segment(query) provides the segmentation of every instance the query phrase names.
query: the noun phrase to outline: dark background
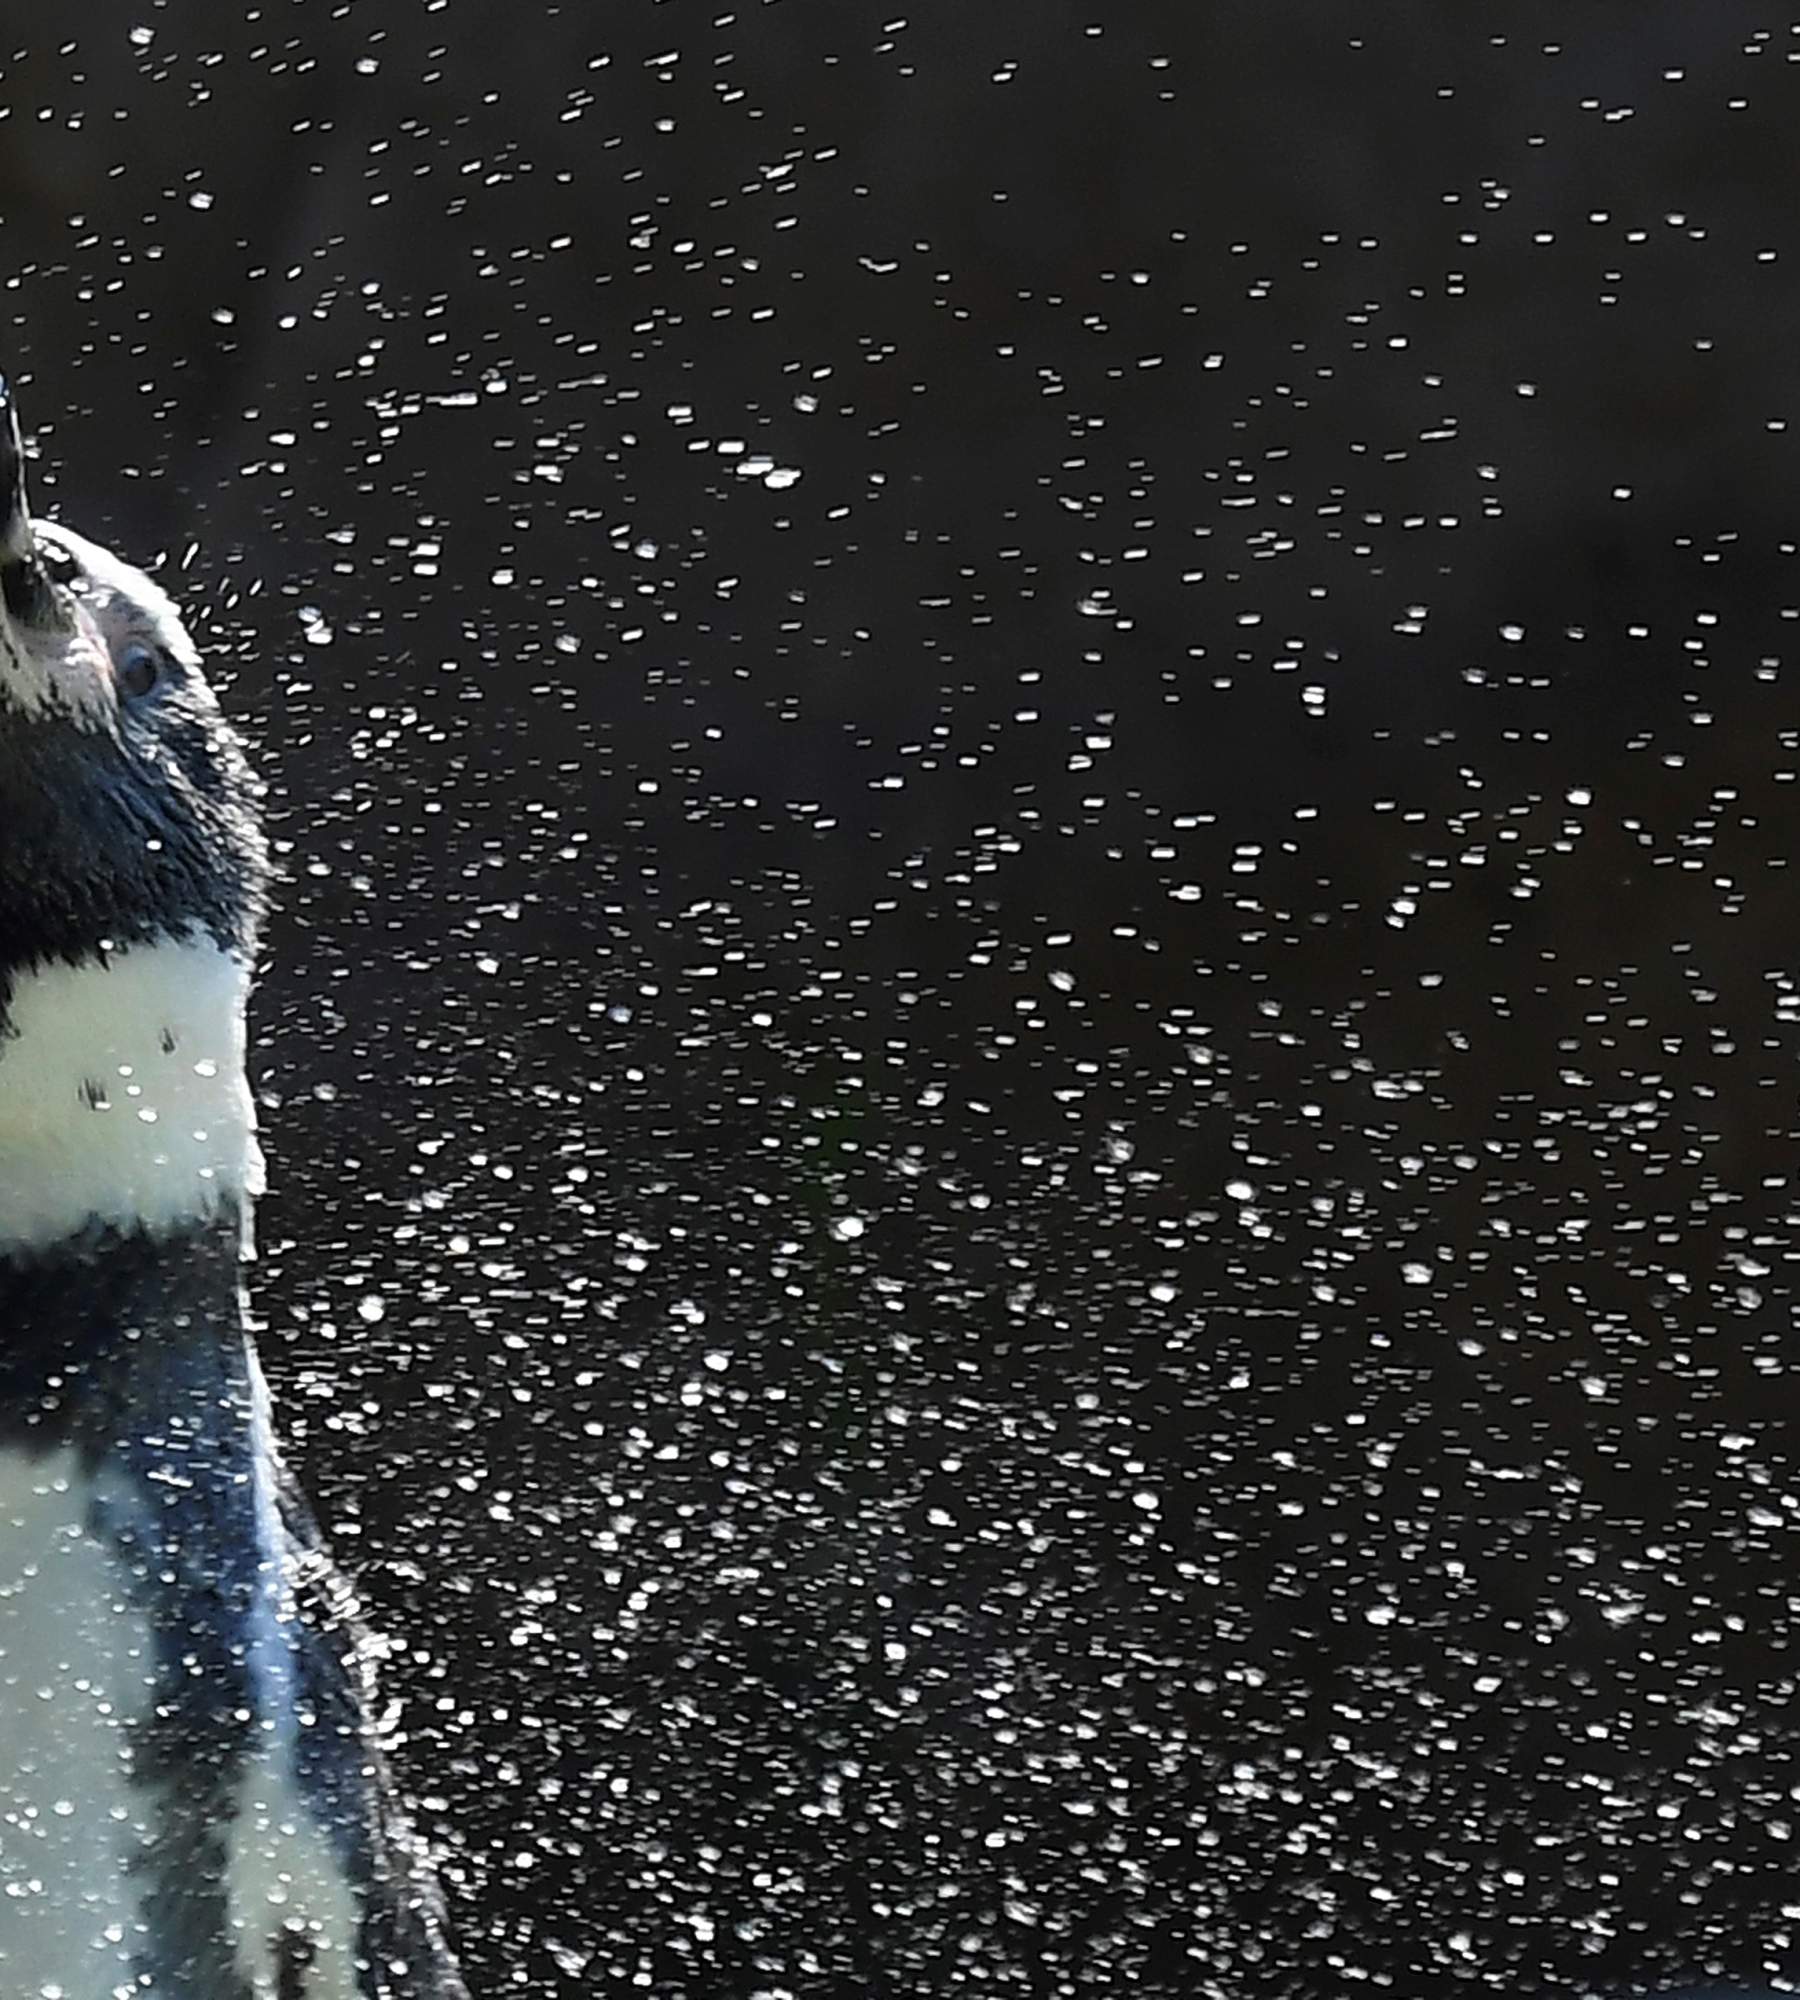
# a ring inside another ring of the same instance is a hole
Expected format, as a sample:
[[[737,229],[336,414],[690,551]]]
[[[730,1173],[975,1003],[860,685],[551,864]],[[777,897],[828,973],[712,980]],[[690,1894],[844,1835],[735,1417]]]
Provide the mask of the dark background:
[[[409,1780],[447,1866],[473,1982],[487,1995],[1561,1995],[1800,1970],[1796,1356],[1800,510],[1800,30],[1746,3],[1447,7],[1439,0],[784,4],[33,0],[0,26],[0,309],[48,508],[177,574],[270,779],[286,875],[255,1022],[273,1168],[257,1294],[287,1437],[395,1653]]]

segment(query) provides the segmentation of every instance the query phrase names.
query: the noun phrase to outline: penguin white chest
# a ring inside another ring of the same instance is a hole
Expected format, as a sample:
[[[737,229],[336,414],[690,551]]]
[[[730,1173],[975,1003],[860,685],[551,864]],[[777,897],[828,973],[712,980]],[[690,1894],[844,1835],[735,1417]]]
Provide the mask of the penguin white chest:
[[[99,963],[42,966],[13,978],[0,1040],[0,1246],[26,1249],[55,1244],[94,1223],[163,1233],[260,1193],[261,1164],[254,1137],[254,1108],[245,1075],[245,965],[207,938],[190,936],[118,950]]]
[[[155,1677],[154,1641],[145,1620],[132,1606],[116,1560],[89,1527],[97,1493],[72,1450],[36,1457],[0,1450],[0,1992],[97,2000],[138,1994],[131,1961],[141,1936],[147,1799],[133,1781],[133,1730],[150,1708]]]

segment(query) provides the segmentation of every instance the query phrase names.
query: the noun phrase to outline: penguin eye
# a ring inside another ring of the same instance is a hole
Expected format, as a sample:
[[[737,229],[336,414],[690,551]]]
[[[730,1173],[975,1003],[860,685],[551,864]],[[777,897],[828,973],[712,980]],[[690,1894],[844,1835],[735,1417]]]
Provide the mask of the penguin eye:
[[[141,643],[132,643],[126,647],[119,660],[117,670],[118,681],[128,699],[139,699],[149,694],[160,678],[161,664],[158,654],[153,648]]]

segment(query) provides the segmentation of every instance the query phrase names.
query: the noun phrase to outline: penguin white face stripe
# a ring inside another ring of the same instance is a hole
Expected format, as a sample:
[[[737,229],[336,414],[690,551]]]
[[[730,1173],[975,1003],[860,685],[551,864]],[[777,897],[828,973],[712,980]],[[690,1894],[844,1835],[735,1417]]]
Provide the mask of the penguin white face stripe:
[[[0,1029],[0,1253],[52,1244],[96,1222],[164,1233],[246,1205],[262,1184],[253,1102],[245,1075],[243,1011],[248,970],[207,938],[133,946],[81,965],[53,964],[16,976]]]
[[[62,523],[46,522],[37,524],[39,542],[64,551],[80,565],[79,595],[94,613],[102,628],[124,615],[158,645],[191,666],[199,657],[172,599],[152,578]]]

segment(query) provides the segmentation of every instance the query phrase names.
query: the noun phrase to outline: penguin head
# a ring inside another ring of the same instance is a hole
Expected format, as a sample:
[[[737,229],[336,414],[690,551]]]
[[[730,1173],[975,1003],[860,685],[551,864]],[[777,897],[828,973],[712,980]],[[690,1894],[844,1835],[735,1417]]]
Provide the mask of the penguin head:
[[[133,945],[203,935],[245,963],[252,954],[268,869],[256,785],[239,740],[206,680],[196,647],[168,594],[144,573],[67,527],[31,519],[16,409],[0,378],[0,1007],[12,978],[32,966],[93,960]]]

